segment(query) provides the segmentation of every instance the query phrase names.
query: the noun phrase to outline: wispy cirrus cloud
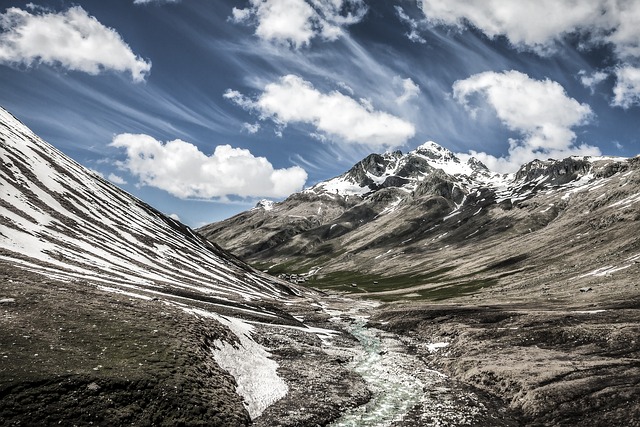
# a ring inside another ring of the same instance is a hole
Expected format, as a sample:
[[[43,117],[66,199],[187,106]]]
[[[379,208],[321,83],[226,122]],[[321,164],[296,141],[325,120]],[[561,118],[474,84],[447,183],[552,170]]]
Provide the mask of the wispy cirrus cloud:
[[[311,83],[295,75],[285,75],[276,82],[267,84],[261,94],[255,99],[249,98],[237,91],[229,90],[223,96],[243,108],[258,113],[262,119],[271,119],[282,126],[298,123],[311,125],[322,135],[349,144],[361,144],[374,148],[399,146],[415,135],[415,127],[409,122],[385,112],[375,110],[368,100],[358,100],[337,91],[324,93],[315,88]]]
[[[107,70],[121,72],[129,72],[134,82],[142,82],[151,69],[151,63],[136,55],[115,30],[105,26],[78,5],[58,14],[41,8],[33,7],[31,12],[17,8],[10,8],[0,15],[0,63],[19,65],[30,67],[42,63],[95,75]]]
[[[419,29],[420,25],[419,21],[409,16],[401,6],[395,6],[396,13],[399,19],[407,25],[409,26],[410,31],[405,34],[410,41],[423,44],[427,42],[420,34]]]
[[[237,23],[244,23],[255,26],[255,34],[261,39],[298,48],[310,44],[312,39],[318,37],[330,41],[335,40],[343,35],[343,28],[361,21],[367,11],[367,7],[363,0],[250,0],[247,8],[233,8],[231,20]]]
[[[126,149],[127,159],[118,163],[119,167],[137,177],[140,185],[145,185],[161,189],[179,198],[199,198],[203,199],[222,198],[229,196],[252,197],[283,197],[303,188],[308,175],[302,168],[295,166],[284,169],[276,169],[266,158],[254,156],[249,150],[223,145],[217,146],[211,155],[207,155],[199,150],[195,145],[178,139],[164,143],[146,134],[119,134],[113,140],[110,146]]]
[[[491,169],[502,172],[513,172],[522,164],[540,157],[561,158],[573,155],[600,155],[600,150],[596,147],[585,145],[575,146],[576,135],[572,128],[586,124],[593,118],[592,108],[568,96],[562,86],[556,82],[548,80],[535,80],[523,73],[511,71],[505,73],[487,72],[474,75],[464,80],[456,81],[453,86],[453,97],[474,115],[478,108],[475,104],[484,100],[494,110],[499,120],[509,129],[522,135],[522,139],[509,139],[508,156],[496,157],[489,154],[472,151],[471,154],[482,161]]]
[[[176,3],[180,1],[181,0],[134,0],[133,3],[136,4],[141,4],[160,3]]]

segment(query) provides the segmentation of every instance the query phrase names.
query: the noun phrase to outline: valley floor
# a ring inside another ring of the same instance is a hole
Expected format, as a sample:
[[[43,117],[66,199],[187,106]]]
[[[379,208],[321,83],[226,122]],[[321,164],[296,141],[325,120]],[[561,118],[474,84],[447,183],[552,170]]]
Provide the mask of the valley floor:
[[[270,311],[284,313],[271,322],[247,318],[242,321],[252,326],[251,338],[268,352],[267,356],[278,364],[277,373],[289,387],[285,396],[252,416],[236,391],[239,382],[218,365],[211,353],[223,341],[237,344],[237,338],[214,319],[193,314],[163,300],[142,299],[123,294],[107,294],[87,284],[51,280],[2,263],[0,271],[0,425],[51,425],[65,423],[80,425],[141,425],[372,426],[640,426],[640,298],[594,306],[551,305],[527,306],[515,303],[490,305],[411,303],[380,304],[336,294],[312,294],[267,306]],[[197,308],[207,309],[206,302],[182,299]],[[232,319],[230,312],[221,318]]]

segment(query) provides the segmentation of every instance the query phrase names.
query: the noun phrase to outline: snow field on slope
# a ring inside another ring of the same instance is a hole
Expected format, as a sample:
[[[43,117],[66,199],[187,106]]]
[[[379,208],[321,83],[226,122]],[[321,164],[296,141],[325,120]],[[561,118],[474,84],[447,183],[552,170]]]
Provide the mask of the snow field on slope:
[[[247,300],[281,296],[281,291],[259,277],[241,270],[212,252],[209,244],[191,233],[191,238],[180,234],[165,220],[132,197],[99,178],[40,139],[5,111],[0,108],[0,136],[4,140],[0,149],[0,160],[4,169],[0,171],[0,181],[3,201],[8,208],[1,211],[0,248],[38,261],[29,266],[30,270],[53,274],[47,266],[59,268],[58,276],[68,274],[70,280],[83,275],[88,278],[102,277],[98,281],[119,285],[124,282],[147,286],[178,286],[220,296],[231,295]],[[6,259],[17,258],[12,255],[4,255]]]

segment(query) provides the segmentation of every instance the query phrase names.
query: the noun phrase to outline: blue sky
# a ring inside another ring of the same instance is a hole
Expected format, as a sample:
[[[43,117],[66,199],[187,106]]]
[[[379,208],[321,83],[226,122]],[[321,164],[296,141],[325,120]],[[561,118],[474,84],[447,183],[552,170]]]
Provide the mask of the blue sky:
[[[534,1],[464,0],[310,0],[48,1],[34,3],[4,0],[0,12],[0,103],[43,138],[89,168],[166,213],[176,215],[188,225],[199,226],[252,207],[261,198],[280,200],[292,192],[340,174],[368,153],[399,149],[406,152],[431,139],[466,158],[472,154],[497,171],[507,172],[534,158],[558,158],[574,155],[636,156],[640,151],[640,0],[538,0]]]

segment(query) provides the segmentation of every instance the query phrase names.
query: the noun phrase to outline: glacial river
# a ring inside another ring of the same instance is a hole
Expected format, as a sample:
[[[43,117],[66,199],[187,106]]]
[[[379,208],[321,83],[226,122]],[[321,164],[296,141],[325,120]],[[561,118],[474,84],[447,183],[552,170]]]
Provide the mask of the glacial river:
[[[395,339],[389,337],[382,331],[365,327],[365,319],[357,318],[356,322],[350,326],[350,333],[361,343],[361,350],[356,355],[352,363],[355,371],[359,373],[366,382],[369,388],[373,393],[372,399],[366,404],[348,411],[339,419],[329,426],[334,427],[361,427],[374,426],[379,427],[389,425],[393,422],[402,420],[409,411],[421,401],[425,384],[411,373],[421,364],[416,358],[402,351],[402,344]]]

